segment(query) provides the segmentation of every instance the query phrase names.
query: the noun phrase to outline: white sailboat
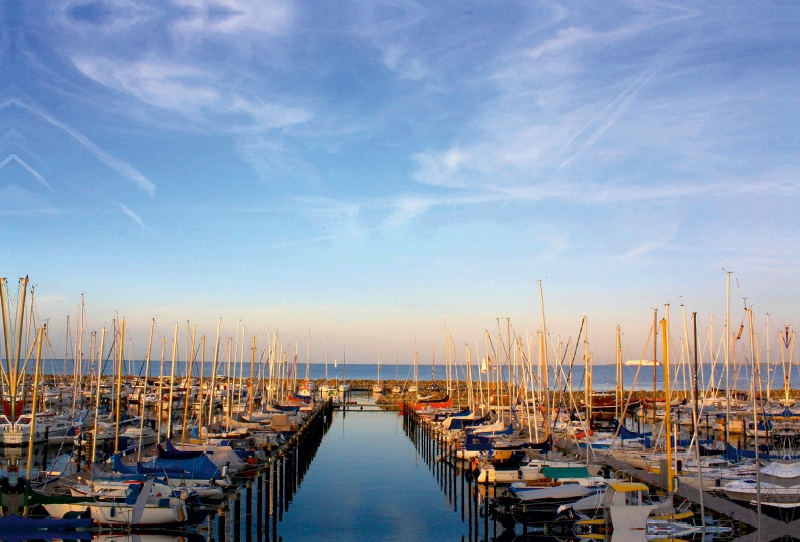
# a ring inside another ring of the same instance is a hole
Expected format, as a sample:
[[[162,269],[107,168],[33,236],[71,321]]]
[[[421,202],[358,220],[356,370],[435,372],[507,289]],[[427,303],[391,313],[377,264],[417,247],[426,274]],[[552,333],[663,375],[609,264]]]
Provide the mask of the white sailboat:
[[[379,348],[378,357],[378,365],[377,382],[372,389],[373,393],[378,394],[382,393],[383,389],[380,378],[381,360],[380,350]]]
[[[61,518],[70,513],[83,513],[88,509],[93,520],[100,525],[113,526],[133,526],[174,525],[184,523],[188,518],[185,502],[179,498],[174,497],[164,498],[152,494],[154,482],[150,480],[146,482],[135,482],[129,483],[124,502],[87,500],[86,502],[44,504],[45,509],[52,517]]]
[[[342,382],[338,386],[338,391],[344,394],[350,392],[351,388],[350,384],[345,380],[346,376],[346,346],[344,347],[343,362],[343,378]]]

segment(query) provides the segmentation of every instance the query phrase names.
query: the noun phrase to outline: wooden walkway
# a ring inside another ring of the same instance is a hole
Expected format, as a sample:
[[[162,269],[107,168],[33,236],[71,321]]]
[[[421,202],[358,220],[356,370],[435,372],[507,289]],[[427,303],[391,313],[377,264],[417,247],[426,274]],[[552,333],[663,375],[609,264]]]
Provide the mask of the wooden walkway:
[[[787,523],[767,516],[762,513],[759,519],[755,511],[730,501],[705,492],[703,496],[703,502],[705,507],[739,522],[749,525],[754,531],[736,539],[732,542],[768,542],[790,537],[800,539],[800,519]],[[612,456],[601,453],[594,449],[593,454],[595,460],[614,470],[624,472],[630,476],[647,484],[662,489],[660,477],[652,473],[639,469],[624,461]],[[700,499],[700,490],[695,484],[684,478],[680,478],[678,495],[692,502],[699,503]],[[556,442],[556,446],[569,451],[584,455],[583,450],[574,448],[570,443],[563,440]]]
[[[752,527],[755,531],[736,539],[736,542],[768,542],[785,537],[800,535],[800,520],[787,523],[761,514],[759,530],[759,518],[755,511],[725,499],[710,494],[706,492],[703,496],[704,506],[709,509]],[[596,453],[597,459],[609,467],[623,472],[650,485],[661,488],[661,482],[660,477],[653,474],[636,468],[621,460],[611,456]],[[698,504],[700,500],[700,490],[685,479],[680,479],[678,495]]]
[[[336,410],[351,412],[375,412],[392,411],[397,412],[401,409],[394,405],[389,405],[385,407],[375,404],[345,404],[347,405],[338,404],[333,407]]]

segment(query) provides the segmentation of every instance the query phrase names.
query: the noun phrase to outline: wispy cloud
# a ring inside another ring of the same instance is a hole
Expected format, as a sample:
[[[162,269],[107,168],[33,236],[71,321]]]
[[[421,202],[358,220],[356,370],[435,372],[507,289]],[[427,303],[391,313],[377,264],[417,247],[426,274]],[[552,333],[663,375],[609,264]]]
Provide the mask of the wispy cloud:
[[[380,59],[385,67],[402,78],[412,80],[420,80],[432,74],[411,37],[417,28],[429,16],[429,11],[419,3],[409,0],[380,0],[376,2],[356,2],[357,19],[354,29],[356,34],[369,43],[378,51]]]
[[[121,209],[124,214],[126,215],[137,224],[144,229],[148,229],[141,218],[134,212],[126,206],[119,202],[115,202],[117,206]]]
[[[275,243],[274,243],[263,248],[269,250],[288,248],[312,244],[313,244],[336,239],[336,236],[330,235],[326,235],[324,236],[319,236],[307,239],[293,240]]]
[[[10,154],[7,158],[0,162],[0,169],[4,168],[9,162],[13,161],[21,166],[38,180],[40,184],[41,184],[53,192],[53,189],[47,182],[41,174],[31,167],[24,161],[18,157],[14,154]]]
[[[582,43],[589,40],[595,39],[599,36],[591,30],[569,27],[564,29],[560,29],[555,36],[546,40],[529,51],[528,55],[535,60],[546,54],[562,50],[567,47]]]
[[[154,183],[129,163],[110,154],[102,149],[87,137],[74,128],[36,107],[12,97],[0,102],[0,111],[14,107],[21,109],[37,117],[58,128],[78,142],[98,159],[119,173],[125,178],[138,185],[151,195],[155,193],[156,187]]]
[[[430,209],[434,202],[427,198],[415,197],[402,197],[395,201],[393,205],[394,209],[389,216],[384,219],[383,226],[390,228],[397,228],[417,218]]]
[[[624,111],[626,107],[644,85],[646,85],[653,77],[652,73],[645,72],[636,79],[630,86],[626,88],[616,97],[596,116],[572,137],[567,142],[561,149],[568,149],[572,143],[588,129],[593,125],[599,124],[585,141],[567,158],[559,165],[559,169],[565,167],[575,159],[585,149],[590,146],[609,128],[616,122]],[[562,154],[560,150],[556,155]]]
[[[198,40],[206,40],[211,36],[221,34],[236,37],[253,33],[258,35],[269,34],[278,34],[286,31],[293,21],[293,13],[291,1],[281,0],[175,0],[174,4],[186,10],[185,15],[172,25],[173,30],[187,37],[192,37]]]

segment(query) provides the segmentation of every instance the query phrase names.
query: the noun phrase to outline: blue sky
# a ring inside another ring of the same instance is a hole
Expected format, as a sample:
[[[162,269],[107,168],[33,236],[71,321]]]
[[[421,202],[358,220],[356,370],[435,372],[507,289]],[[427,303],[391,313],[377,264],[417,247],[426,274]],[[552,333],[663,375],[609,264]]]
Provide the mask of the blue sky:
[[[90,328],[108,325],[117,311],[126,318],[141,352],[151,317],[167,337],[175,322],[198,322],[202,331],[214,333],[219,316],[230,334],[241,320],[250,329],[280,329],[285,340],[304,339],[310,325],[319,354],[324,334],[339,348],[346,341],[352,361],[374,361],[378,347],[410,357],[415,336],[422,345],[441,341],[447,324],[457,344],[472,343],[508,315],[519,332],[539,326],[538,279],[543,280],[551,336],[576,337],[582,315],[589,315],[592,345],[602,360],[613,354],[613,328],[619,322],[637,359],[655,307],[684,303],[707,323],[711,313],[724,318],[726,268],[735,271],[733,296],[740,319],[742,298],[780,325],[794,322],[798,302],[798,73],[800,46],[794,2],[364,2],[292,2],[288,0],[62,1],[35,3],[5,0],[2,11],[0,118],[1,277],[30,276],[37,287],[38,310],[58,334],[85,292]]]

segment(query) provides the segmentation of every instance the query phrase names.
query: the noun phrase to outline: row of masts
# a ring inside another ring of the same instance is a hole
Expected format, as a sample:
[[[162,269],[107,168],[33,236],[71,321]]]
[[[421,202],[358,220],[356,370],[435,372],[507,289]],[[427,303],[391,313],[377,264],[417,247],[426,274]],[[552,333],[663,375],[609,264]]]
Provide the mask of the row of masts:
[[[589,346],[588,318],[583,317],[577,341],[548,340],[542,291],[540,281],[541,328],[534,334],[517,335],[509,319],[497,320],[496,338],[485,332],[485,356],[481,357],[479,345],[464,345],[464,355],[460,358],[455,340],[445,326],[444,355],[445,379],[449,394],[463,378],[472,407],[524,403],[524,412],[542,410],[550,412],[561,407],[572,412],[580,410],[579,390],[583,390],[583,407],[588,420],[592,417],[594,355]],[[247,410],[252,410],[258,393],[263,402],[284,400],[298,388],[298,344],[282,344],[278,331],[267,332],[267,346],[259,349],[260,337],[247,331],[240,321],[235,337],[222,337],[220,318],[213,343],[204,335],[198,338],[197,325],[186,324],[183,356],[179,356],[180,325],[175,324],[171,342],[162,336],[157,395],[168,394],[168,404],[172,407],[177,391],[177,378],[199,379],[200,405],[197,421],[199,427],[214,419],[214,398],[204,392],[210,382],[210,390],[216,390],[216,379],[224,377],[226,384],[226,404],[233,403],[235,382],[240,390],[247,390]],[[726,413],[729,417],[738,371],[746,365],[737,359],[737,352],[748,343],[750,350],[752,396],[765,391],[760,372],[760,351],[752,307],[745,307],[745,316],[736,334],[731,333],[729,299],[722,348],[714,349],[714,321],[712,316],[706,347],[698,349],[697,314],[691,315],[695,330],[691,341],[685,311],[682,306],[683,334],[680,340],[679,370],[687,390],[687,365],[693,357],[697,366],[698,352],[710,353],[713,374],[720,352],[724,354]],[[117,395],[121,392],[123,380],[133,376],[132,341],[126,338],[126,320],[114,318],[111,345],[105,353],[106,329],[87,334],[83,299],[78,309],[74,332],[72,375],[67,374],[67,354],[64,358],[63,378],[74,386],[87,374],[92,389],[98,389],[111,364]],[[20,280],[17,325],[12,326],[5,278],[0,287],[7,364],[3,368],[3,397],[11,403],[11,412],[16,414],[28,371],[26,367],[37,341],[26,343],[28,354],[22,364],[23,333],[26,327],[30,338],[33,325],[33,287],[30,296],[29,324],[24,326],[28,278]],[[659,333],[664,342],[663,357],[667,359],[672,341],[668,331],[669,305],[660,323],[656,309],[646,344],[653,345],[654,400],[657,393],[656,373]],[[621,418],[630,399],[625,393],[621,329],[616,327],[616,352],[615,415]],[[786,326],[780,333],[784,388],[782,402],[790,404],[790,376],[794,355],[794,334]],[[153,318],[145,354],[145,396],[152,370],[151,363],[155,325]],[[691,376],[694,400],[699,400],[700,365]],[[305,376],[308,381],[311,356],[311,333],[309,329]],[[579,352],[583,368],[581,381],[575,382],[574,375]],[[771,344],[767,318],[767,364],[771,364]],[[46,346],[52,348],[46,323],[37,329],[42,329]],[[183,428],[188,424],[188,401],[183,401]],[[415,347],[414,362],[415,387],[418,379],[418,355]],[[175,417],[171,411],[167,421],[167,432],[171,433]],[[431,370],[435,379],[436,347],[434,342]],[[718,381],[702,393],[723,388]],[[746,323],[749,327],[747,341],[741,340]],[[538,430],[528,416],[527,421],[535,435]],[[768,382],[766,396],[771,398],[771,386]],[[631,389],[636,386],[640,364]],[[664,388],[670,387],[665,373]],[[728,298],[730,294],[730,277],[728,273]],[[72,336],[68,322],[68,341]],[[731,441],[728,429],[725,442]],[[664,373],[670,371],[665,362]]]

